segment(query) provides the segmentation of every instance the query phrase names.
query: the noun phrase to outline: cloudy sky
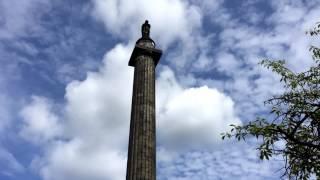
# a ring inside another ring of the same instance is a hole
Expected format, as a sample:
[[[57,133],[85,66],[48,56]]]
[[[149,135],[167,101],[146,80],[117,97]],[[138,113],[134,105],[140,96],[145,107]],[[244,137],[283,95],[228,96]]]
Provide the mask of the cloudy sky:
[[[253,139],[240,143],[231,140],[222,142],[219,134],[229,130],[229,124],[243,124],[260,115],[267,115],[268,108],[263,105],[264,100],[283,91],[278,76],[257,64],[263,59],[286,59],[289,67],[296,71],[302,71],[312,64],[308,49],[311,44],[319,44],[319,40],[307,36],[305,32],[320,20],[320,1],[313,0],[153,0],[0,0],[0,176],[0,180],[123,180],[125,176],[129,123],[133,76],[133,67],[126,66],[136,41],[140,36],[140,26],[147,18],[151,25],[151,36],[164,53],[157,68],[156,84],[157,114],[157,180],[215,180],[242,179],[269,180],[278,179],[282,172],[283,163],[279,157],[267,162],[259,160],[255,148],[257,141]]]

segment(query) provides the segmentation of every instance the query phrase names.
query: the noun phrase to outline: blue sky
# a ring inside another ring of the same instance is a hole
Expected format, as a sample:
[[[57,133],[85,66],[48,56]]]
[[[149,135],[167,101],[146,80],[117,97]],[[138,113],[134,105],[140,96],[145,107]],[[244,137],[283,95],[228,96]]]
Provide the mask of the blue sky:
[[[280,156],[267,162],[258,160],[256,139],[250,139],[246,142],[221,141],[220,133],[228,131],[230,124],[243,124],[260,115],[267,115],[268,108],[263,105],[264,100],[283,91],[278,76],[258,65],[262,59],[286,59],[289,67],[296,71],[303,71],[313,63],[308,49],[311,44],[319,46],[319,39],[309,37],[304,33],[320,20],[320,2],[316,0],[272,0],[268,1],[250,0],[229,1],[225,0],[159,0],[155,1],[141,0],[54,0],[0,0],[0,180],[63,180],[67,179],[92,180],[124,180],[125,174],[133,73],[132,67],[127,66],[135,42],[140,36],[140,26],[147,18],[151,25],[151,36],[164,53],[157,68],[157,180],[182,180],[245,179],[266,180],[279,179],[283,163]]]

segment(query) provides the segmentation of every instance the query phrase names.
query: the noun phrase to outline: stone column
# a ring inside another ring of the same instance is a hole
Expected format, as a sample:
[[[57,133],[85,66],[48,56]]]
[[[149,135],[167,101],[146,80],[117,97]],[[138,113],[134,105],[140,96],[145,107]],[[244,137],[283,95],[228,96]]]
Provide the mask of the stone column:
[[[147,21],[142,27],[142,37],[137,42],[134,50],[131,56],[129,63],[130,66],[134,66],[134,79],[132,101],[130,128],[128,153],[127,170],[126,180],[156,180],[156,141],[155,108],[155,68],[160,58],[162,52],[155,48],[155,44],[152,39],[149,38],[149,32],[150,26]]]

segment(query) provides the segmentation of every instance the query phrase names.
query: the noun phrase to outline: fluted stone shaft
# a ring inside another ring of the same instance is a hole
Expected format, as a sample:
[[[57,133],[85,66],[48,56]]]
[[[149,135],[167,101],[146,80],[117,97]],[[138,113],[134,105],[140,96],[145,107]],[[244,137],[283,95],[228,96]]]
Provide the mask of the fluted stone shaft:
[[[156,140],[155,133],[156,135],[155,120],[155,62],[151,56],[142,54],[136,57],[135,62],[134,78],[132,102],[131,119],[130,126],[129,145],[127,167],[127,180],[156,180]]]
[[[156,180],[156,138],[155,95],[155,68],[162,54],[161,50],[155,48],[155,43],[150,37],[150,25],[147,20],[141,27],[142,37],[137,41],[134,49],[131,55],[128,65],[134,67],[134,78],[131,113],[130,129],[128,150],[127,171],[126,180]]]

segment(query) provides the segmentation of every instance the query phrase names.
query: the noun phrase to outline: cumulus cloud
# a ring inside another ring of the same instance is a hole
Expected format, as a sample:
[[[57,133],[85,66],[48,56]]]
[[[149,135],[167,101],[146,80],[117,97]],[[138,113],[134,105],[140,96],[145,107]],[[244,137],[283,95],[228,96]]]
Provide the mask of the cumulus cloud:
[[[104,22],[107,30],[120,37],[134,41],[140,36],[138,29],[140,28],[142,22],[147,19],[151,22],[152,28],[151,34],[154,39],[161,47],[166,48],[171,43],[177,40],[188,38],[191,32],[201,24],[201,15],[197,6],[190,5],[187,1],[173,0],[148,1],[146,0],[93,0],[95,9],[94,14],[97,18]]]
[[[59,179],[117,179],[124,179],[125,175],[126,157],[126,150],[128,134],[131,94],[132,89],[128,87],[132,84],[132,69],[127,64],[131,48],[118,44],[115,48],[108,52],[104,58],[104,63],[99,72],[89,72],[85,81],[72,81],[66,88],[66,104],[64,107],[65,116],[59,118],[66,118],[61,123],[64,130],[59,139],[53,139],[57,133],[52,132],[56,124],[56,120],[52,115],[53,111],[47,112],[50,108],[50,102],[40,98],[34,98],[34,102],[23,108],[22,113],[27,126],[20,132],[32,141],[40,137],[51,138],[51,143],[45,149],[45,156],[39,157],[33,161],[33,167],[40,170],[42,177],[47,180],[53,180],[57,178],[57,174],[59,174]],[[35,116],[39,111],[41,116]]]
[[[56,142],[47,153],[45,157],[38,158],[34,160],[32,164],[34,169],[38,169],[42,177],[46,180],[52,180],[59,179],[63,180],[72,179],[88,180],[86,179],[101,180],[105,179],[116,180],[125,179],[126,154],[124,154],[118,151],[110,149],[110,146],[106,145],[101,142],[101,144],[93,144],[88,141],[84,141],[80,139],[74,139],[68,142]],[[92,130],[88,128],[87,130]]]
[[[157,105],[159,133],[159,139],[161,143],[169,147],[182,148],[204,148],[217,145],[220,140],[220,133],[227,131],[230,124],[241,124],[241,122],[236,115],[234,111],[234,103],[231,98],[218,91],[217,89],[209,88],[206,86],[190,88],[183,88],[177,82],[173,73],[170,69],[166,68],[160,73],[160,75],[157,81],[157,99],[159,103]]]
[[[194,58],[196,58],[201,53],[205,58],[207,49],[208,37],[203,37],[201,34],[202,18],[203,16],[198,5],[193,4],[187,1],[175,0],[162,0],[158,1],[138,0],[132,0],[128,1],[124,0],[94,0],[94,9],[93,16],[102,21],[109,32],[125,41],[134,42],[141,36],[139,31],[142,24],[146,19],[150,21],[151,27],[151,36],[161,49],[166,51],[170,47],[175,51],[168,51],[168,60],[163,60],[172,65],[171,67],[184,74],[192,68],[188,67],[193,63]]]
[[[102,66],[98,72],[89,72],[84,81],[73,81],[66,87],[66,104],[65,108],[66,116],[64,136],[70,140],[56,142],[48,149],[45,157],[40,158],[33,163],[40,168],[42,176],[46,179],[53,179],[55,174],[60,174],[59,179],[81,178],[86,179],[99,179],[103,178],[118,179],[123,179],[125,174],[125,166],[129,125],[130,104],[132,91],[133,69],[126,65],[133,47],[131,43],[127,45],[119,44],[105,55]],[[157,81],[157,105],[160,146],[164,148],[172,147],[173,144],[188,148],[198,147],[203,145],[211,146],[217,143],[221,133],[228,129],[228,123],[240,124],[240,120],[235,116],[233,101],[227,96],[215,89],[204,86],[196,88],[187,88],[179,84],[170,68],[164,67]],[[148,19],[155,22],[153,26],[152,35],[164,47],[176,40],[186,38],[186,34],[191,35],[193,27],[199,26],[197,9],[179,1],[169,2],[160,0],[156,5],[143,1],[139,2],[151,6],[164,6],[169,8],[162,8],[165,12],[154,13],[149,12],[148,8],[143,8],[142,15],[137,12],[139,1],[134,7],[121,1],[95,1],[95,15],[103,20],[108,30],[117,35],[127,29],[129,34],[129,38],[139,37],[135,33],[143,20]],[[96,167],[106,162],[120,162],[116,164]],[[194,141],[191,146],[186,143],[191,137]],[[115,7],[112,11],[105,11],[106,8]],[[171,14],[169,19],[163,14]],[[116,22],[113,17],[120,16]],[[132,20],[135,14],[138,18]],[[134,23],[127,23],[130,19]],[[198,23],[192,22],[195,18]],[[193,18],[184,18],[189,16],[193,16]],[[124,11],[129,14],[119,13]]]
[[[248,159],[252,158],[253,151],[241,153],[236,147],[212,152],[201,152],[198,148],[210,148],[219,145],[220,133],[228,130],[231,123],[240,124],[239,114],[247,118],[256,113],[261,101],[272,94],[279,93],[281,87],[276,76],[256,66],[260,57],[278,58],[283,56],[294,59],[290,62],[297,62],[307,53],[299,49],[308,47],[308,42],[295,36],[300,33],[301,29],[290,35],[286,32],[295,23],[306,23],[305,15],[312,18],[317,15],[316,11],[299,10],[300,6],[292,8],[284,8],[287,14],[301,13],[299,17],[290,19],[278,18],[288,23],[277,23],[277,16],[282,10],[277,11],[268,20],[274,27],[276,33],[270,33],[241,22],[223,7],[221,1],[214,3],[193,1],[189,2],[177,0],[170,1],[164,0],[154,2],[143,0],[134,1],[112,0],[93,0],[94,16],[103,22],[108,32],[119,38],[127,39],[126,44],[118,44],[104,56],[103,63],[98,72],[89,72],[83,81],[73,81],[67,85],[65,97],[66,105],[62,105],[64,116],[60,117],[52,112],[52,103],[44,98],[34,97],[32,102],[22,110],[25,125],[20,134],[34,142],[51,141],[50,145],[46,146],[44,156],[34,159],[33,166],[40,170],[41,175],[47,180],[60,179],[124,179],[129,127],[131,95],[132,91],[133,69],[126,65],[135,40],[140,36],[138,30],[145,19],[150,20],[152,26],[151,35],[161,48],[168,51],[165,61],[168,66],[158,66],[159,74],[157,81],[157,117],[160,169],[164,171],[170,170],[169,174],[164,174],[177,179],[195,179],[217,176],[228,178],[241,175],[241,170],[252,174],[247,178],[256,179],[271,172],[266,166],[266,174],[260,173],[255,160],[249,163]],[[208,37],[201,32],[203,17],[212,15],[211,23],[223,29],[219,34],[209,33]],[[226,73],[231,78],[220,79],[216,76],[204,74],[215,70],[221,73]],[[198,149],[182,159],[181,148],[188,149]],[[214,44],[212,40],[220,41],[212,54],[208,53]],[[209,163],[206,159],[214,160],[214,157],[220,157],[209,168],[205,169]],[[174,163],[178,164],[181,177],[176,174]],[[217,168],[228,170],[230,165],[235,168],[221,173]],[[217,11],[208,11],[208,5],[212,5]],[[255,22],[264,16],[257,16]],[[231,158],[224,161],[229,154]],[[169,51],[171,45],[174,51]],[[308,65],[307,61],[301,67]],[[202,173],[204,168],[207,174]],[[244,159],[238,158],[246,155]],[[169,160],[174,158],[177,162]],[[203,73],[199,78],[199,72]],[[39,111],[41,116],[36,115]],[[232,165],[234,158],[236,162]]]
[[[26,139],[30,140],[35,143],[44,143],[58,137],[62,134],[62,127],[57,116],[54,112],[53,103],[47,99],[43,97],[33,96],[30,104],[26,105],[21,111],[20,113],[23,120],[23,126],[20,132],[21,136]]]
[[[67,86],[65,96],[67,103],[65,107],[66,116],[63,135],[68,141],[55,140],[46,151],[46,156],[38,159],[34,164],[41,169],[41,173],[44,178],[50,180],[56,178],[55,174],[59,174],[59,179],[89,178],[94,179],[124,179],[125,171],[130,115],[130,106],[132,90],[133,68],[126,66],[132,47],[119,44],[105,55],[102,66],[99,72],[89,72],[85,81],[74,81]],[[227,123],[241,123],[234,113],[232,100],[218,91],[207,87],[191,88],[184,88],[176,81],[173,72],[168,68],[164,68],[157,82],[157,105],[160,146],[167,148],[174,144],[187,148],[199,147],[204,144],[211,146],[217,143],[221,132],[228,130]],[[23,129],[22,134],[33,135],[32,140],[42,137],[46,139],[55,137],[60,131],[53,131],[57,125],[56,117],[47,112],[50,108],[50,103],[43,99],[34,97],[33,102],[24,108],[21,113],[25,119],[27,126]],[[191,146],[186,144],[191,138],[194,140]]]
[[[117,144],[121,142],[120,146],[124,146],[123,141],[127,139],[127,129],[129,125],[130,105],[132,89],[130,86],[133,81],[132,72],[133,74],[133,69],[127,66],[128,61],[131,51],[131,46],[118,45],[106,54],[103,61],[105,63],[99,72],[89,72],[85,81],[75,81],[69,84],[66,89],[66,95],[67,105],[66,110],[69,121],[67,123],[70,135],[100,142],[113,142]],[[88,128],[92,130],[83,131]]]

